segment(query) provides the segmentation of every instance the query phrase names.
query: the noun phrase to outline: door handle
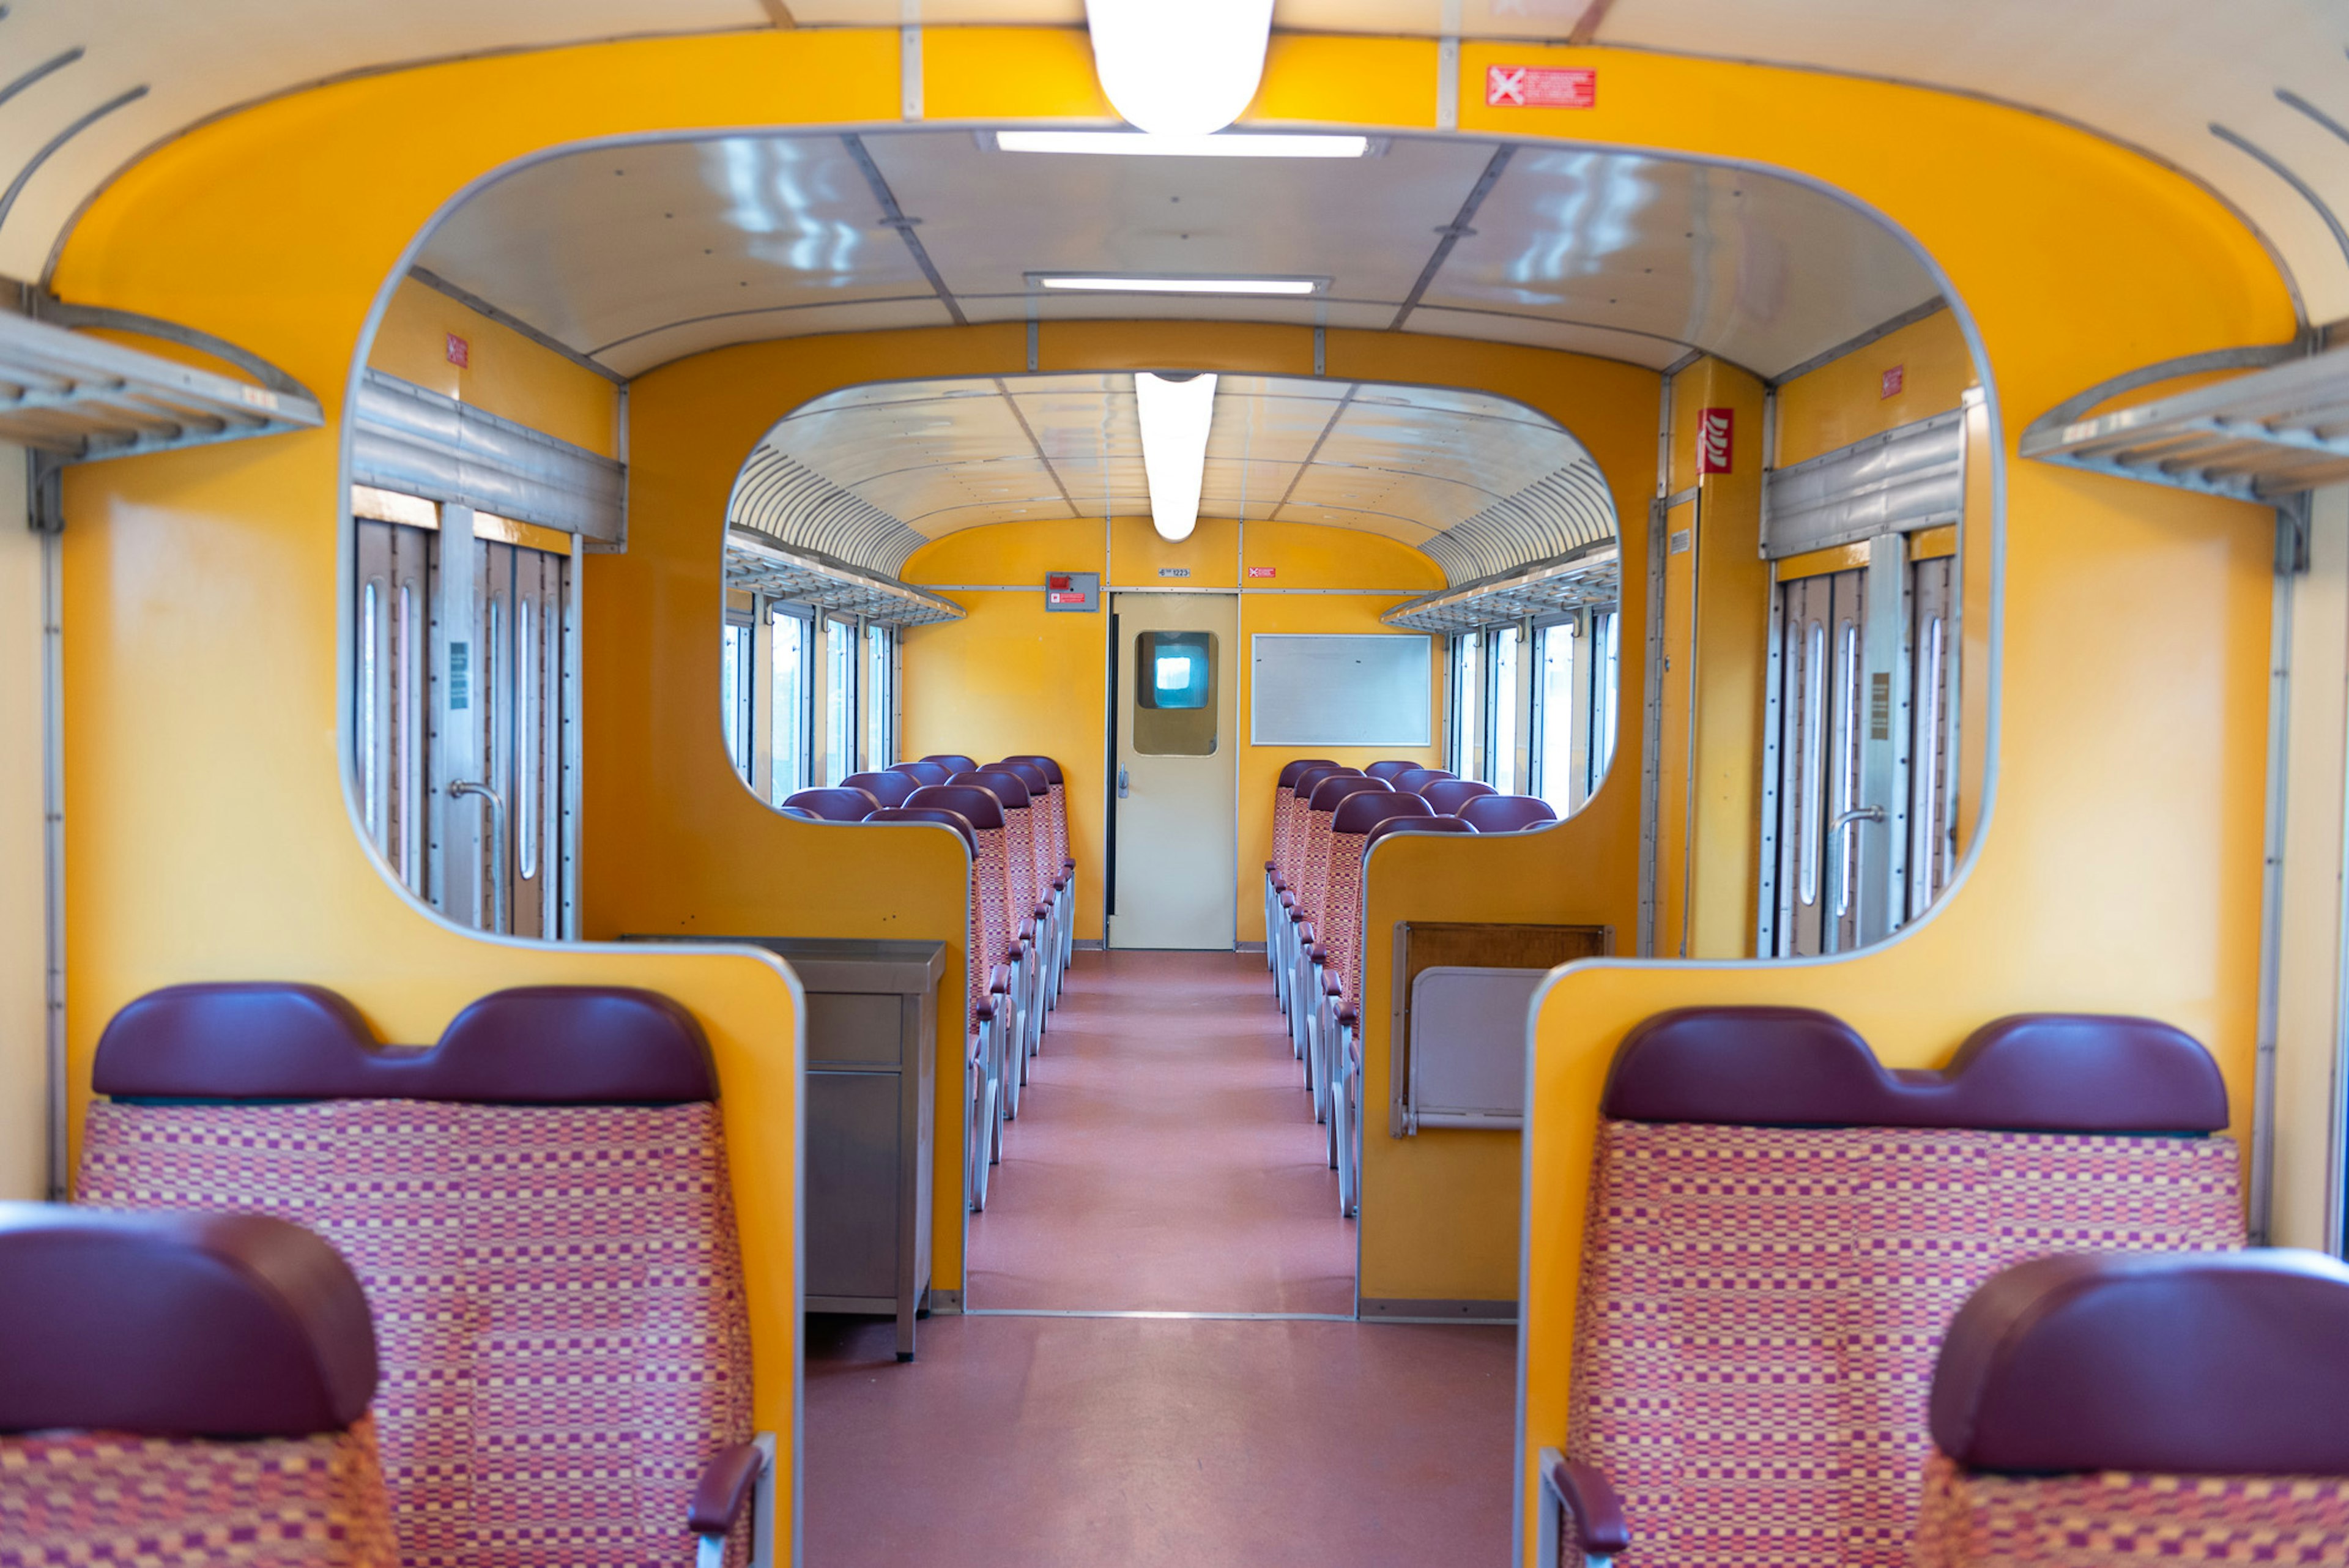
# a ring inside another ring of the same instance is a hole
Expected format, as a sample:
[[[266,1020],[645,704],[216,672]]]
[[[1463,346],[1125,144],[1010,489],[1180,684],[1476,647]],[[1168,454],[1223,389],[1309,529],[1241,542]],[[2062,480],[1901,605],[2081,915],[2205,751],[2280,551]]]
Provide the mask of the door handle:
[[[446,785],[449,797],[479,796],[487,803],[492,830],[492,861],[494,868],[492,878],[492,913],[491,929],[500,934],[507,933],[506,879],[508,868],[506,807],[502,794],[483,782],[456,781]]]
[[[1831,846],[1838,844],[1838,836],[1860,822],[1882,823],[1888,819],[1885,808],[1878,805],[1848,809],[1837,815],[1829,825],[1828,836]],[[1837,893],[1835,914],[1839,920],[1849,912],[1852,901],[1852,875],[1848,853],[1838,853],[1832,846],[1829,853],[1837,855]]]
[[[1118,771],[1116,791],[1117,798],[1123,799],[1129,797],[1130,788],[1130,776],[1127,769],[1122,765]]]

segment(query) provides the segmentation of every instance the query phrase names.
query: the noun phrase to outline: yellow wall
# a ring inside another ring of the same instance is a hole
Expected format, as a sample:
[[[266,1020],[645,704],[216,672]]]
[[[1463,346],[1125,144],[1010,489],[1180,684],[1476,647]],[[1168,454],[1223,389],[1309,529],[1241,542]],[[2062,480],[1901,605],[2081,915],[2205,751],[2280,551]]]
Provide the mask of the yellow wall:
[[[2003,532],[2003,607],[1970,603],[2002,661],[1994,805],[1971,868],[1937,913],[1894,941],[1847,959],[1795,966],[1597,962],[1561,971],[1537,1003],[1526,1171],[1525,1455],[1565,1437],[1576,1291],[1598,1096],[1613,1047],[1633,1023],[1667,1007],[1716,1002],[1801,1003],[1845,1016],[1896,1066],[1936,1064],[1975,1025],[2003,1012],[2041,1007],[2125,1011],[2171,1020],[2211,1045],[2229,1080],[2240,1126],[2250,1106],[2258,915],[2271,524],[2261,509],[2018,462],[2013,435],[2038,410],[2132,365],[2222,346],[2287,339],[2295,327],[2287,293],[2253,236],[2207,194],[2176,175],[2076,130],[1983,102],[1878,82],[1625,53],[1509,47],[1506,64],[1595,64],[1611,83],[1594,111],[1486,110],[1464,95],[1463,123],[1751,159],[1810,175],[1873,204],[1935,256],[1982,337],[1998,401],[1992,435],[2005,477]],[[1461,51],[1471,81],[1502,51],[1471,43]]]
[[[1875,434],[1957,408],[1964,390],[1978,384],[1978,373],[1956,314],[1945,308],[1783,384],[1779,389],[1776,467],[1791,466]],[[1897,367],[1903,370],[1902,389],[1889,398],[1882,396],[1883,374]]]
[[[618,456],[618,390],[611,381],[414,279],[401,280],[368,350],[369,367],[608,457]],[[466,340],[468,365],[460,369],[449,360],[447,340],[450,334]]]

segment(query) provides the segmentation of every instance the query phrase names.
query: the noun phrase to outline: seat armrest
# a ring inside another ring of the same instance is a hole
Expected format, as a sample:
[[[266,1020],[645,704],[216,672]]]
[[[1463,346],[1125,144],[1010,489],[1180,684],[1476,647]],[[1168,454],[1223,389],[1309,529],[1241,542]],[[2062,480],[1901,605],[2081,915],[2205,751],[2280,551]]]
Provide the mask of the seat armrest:
[[[1336,1016],[1336,1021],[1340,1027],[1351,1029],[1359,1023],[1358,1009],[1353,1008],[1340,1008]]]
[[[1328,961],[1329,954],[1325,945],[1316,944],[1309,949],[1309,957],[1311,961],[1318,964],[1324,964]]]
[[[1064,857],[1062,863],[1062,870],[1071,874],[1077,869],[1077,864],[1072,857]]]
[[[1008,994],[1012,989],[1012,978],[1009,969],[1003,965],[998,965],[991,970],[988,980],[988,991],[995,994]],[[1019,956],[1014,952],[1013,957]]]
[[[1032,918],[1039,922],[1049,920],[1051,911],[1050,906],[1046,903],[1037,903],[1032,909]]]
[[[755,1484],[765,1459],[754,1444],[745,1443],[725,1447],[705,1465],[698,1480],[689,1508],[688,1527],[695,1534],[728,1534],[735,1528],[750,1501]]]
[[[971,1012],[975,1023],[982,1025],[992,1022],[995,1016],[996,1010],[994,999],[991,995],[976,1005]]]
[[[1544,1449],[1539,1459],[1541,1482],[1547,1500],[1560,1512],[1560,1545],[1574,1544],[1587,1565],[1605,1564],[1628,1549],[1630,1539],[1619,1500],[1601,1471],[1592,1466],[1568,1459],[1556,1449]]]

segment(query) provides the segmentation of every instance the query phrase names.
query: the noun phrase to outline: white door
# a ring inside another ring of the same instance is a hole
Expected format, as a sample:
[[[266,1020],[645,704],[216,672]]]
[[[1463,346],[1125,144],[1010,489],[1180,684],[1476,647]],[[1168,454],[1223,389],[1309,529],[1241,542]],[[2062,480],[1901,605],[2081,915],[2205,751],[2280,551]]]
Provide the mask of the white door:
[[[1112,692],[1116,778],[1113,805],[1109,942],[1114,948],[1230,950],[1236,939],[1237,835],[1236,815],[1237,597],[1229,595],[1113,595],[1111,623],[1117,667]]]

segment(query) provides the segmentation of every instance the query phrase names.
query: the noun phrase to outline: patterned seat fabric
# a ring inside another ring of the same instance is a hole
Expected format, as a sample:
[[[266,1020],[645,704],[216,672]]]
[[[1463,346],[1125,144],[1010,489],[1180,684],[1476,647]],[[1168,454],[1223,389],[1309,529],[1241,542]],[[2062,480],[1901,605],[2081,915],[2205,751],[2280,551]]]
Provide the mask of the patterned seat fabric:
[[[2030,1034],[2028,1019],[1989,1025],[1960,1054],[1961,1068],[1980,1077],[1936,1098],[1935,1075],[1884,1073],[1858,1036],[1825,1015],[1782,1009],[1705,1009],[1664,1015],[1626,1039],[1611,1075],[1599,1133],[1577,1328],[1568,1457],[1599,1469],[1619,1494],[1631,1535],[1625,1568],[1761,1568],[1780,1563],[1891,1568],[1909,1562],[1928,1444],[1925,1396],[1940,1337],[1969,1293],[2006,1264],[2054,1252],[2229,1249],[2243,1243],[2236,1147],[2225,1137],[2143,1135],[2224,1126],[2224,1088],[2200,1048],[2173,1031],[2155,1046],[2191,1050],[2208,1074],[2117,1125],[2098,1108],[2116,1101],[2111,1075],[2147,1076],[2129,1041],[2100,1056],[2071,1050],[2095,1031]],[[1997,1101],[1996,1071],[2017,1076],[2081,1132],[2018,1132],[1897,1123]],[[1754,1079],[1715,1106],[1723,1062]],[[1864,1125],[1735,1126],[1740,1116]]]
[[[1969,1300],[1952,1323],[1933,1380],[1930,1411],[1935,1449],[1927,1469],[1915,1562],[1922,1568],[1978,1568],[2023,1563],[2104,1568],[2162,1560],[2349,1564],[2349,1268],[2319,1253],[2266,1250],[2197,1256],[2075,1256],[2042,1259],[2002,1272]]]
[[[118,1097],[90,1106],[78,1191],[81,1202],[125,1209],[257,1207],[322,1233],[353,1263],[372,1307],[385,1369],[376,1411],[402,1561],[412,1568],[638,1567],[694,1561],[688,1508],[703,1465],[750,1435],[750,1355],[724,1139],[705,1046],[689,1015],[649,993],[546,988],[496,993],[460,1013],[434,1049],[388,1063],[346,1003],[312,987],[176,987],[126,1008],[99,1045],[96,1087]],[[236,1104],[142,1103],[131,1096],[191,1091],[156,1063],[234,1067],[259,1019],[271,1052],[249,1073],[225,1072],[209,1096]],[[565,1098],[565,1074],[599,1075],[587,1104],[495,1103]]]
[[[360,1286],[325,1242],[294,1226],[252,1215],[121,1217],[57,1206],[0,1203],[0,1568],[75,1563],[146,1564],[155,1568],[392,1568],[398,1560],[367,1402],[376,1386],[375,1350]]]

